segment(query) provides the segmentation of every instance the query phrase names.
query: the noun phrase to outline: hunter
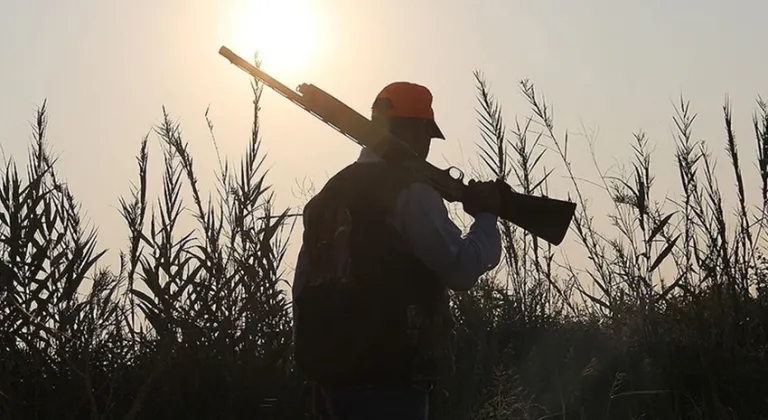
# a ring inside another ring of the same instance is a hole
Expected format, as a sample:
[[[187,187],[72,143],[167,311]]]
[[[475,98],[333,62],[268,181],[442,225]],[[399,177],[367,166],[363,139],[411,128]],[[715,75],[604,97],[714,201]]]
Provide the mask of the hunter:
[[[481,276],[498,265],[501,257],[501,240],[497,226],[500,198],[493,182],[471,182],[462,209],[475,219],[465,237],[450,218],[443,198],[428,184],[384,161],[364,147],[358,159],[333,176],[305,206],[303,216],[304,231],[293,286],[295,356],[298,366],[315,385],[329,418],[341,420],[374,419],[427,420],[429,410],[429,393],[440,376],[454,373],[453,346],[454,323],[449,306],[449,290],[466,291],[473,287]],[[371,121],[387,130],[409,147],[409,154],[393,149],[398,159],[427,159],[432,139],[446,139],[434,118],[432,93],[424,86],[408,82],[395,82],[385,87],[373,101]]]

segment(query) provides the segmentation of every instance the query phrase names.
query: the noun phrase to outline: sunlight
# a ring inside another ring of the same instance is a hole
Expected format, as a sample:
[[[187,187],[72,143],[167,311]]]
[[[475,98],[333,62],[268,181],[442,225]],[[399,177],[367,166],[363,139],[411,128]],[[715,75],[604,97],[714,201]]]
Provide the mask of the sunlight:
[[[319,45],[316,21],[317,15],[311,0],[244,0],[232,11],[233,15],[229,38],[233,51],[247,59],[251,59],[257,50],[265,71],[272,72],[279,78],[299,73],[310,65]]]

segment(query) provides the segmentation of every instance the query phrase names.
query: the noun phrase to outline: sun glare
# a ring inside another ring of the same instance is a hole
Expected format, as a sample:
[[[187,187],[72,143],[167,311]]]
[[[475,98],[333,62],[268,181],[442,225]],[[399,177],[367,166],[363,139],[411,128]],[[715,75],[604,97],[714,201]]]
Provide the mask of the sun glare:
[[[274,75],[279,78],[288,74],[295,75],[310,65],[318,46],[318,32],[316,28],[316,13],[311,0],[242,0],[241,6],[236,8],[229,38],[233,50],[247,60],[252,59],[254,53],[258,53],[264,71],[280,73]]]

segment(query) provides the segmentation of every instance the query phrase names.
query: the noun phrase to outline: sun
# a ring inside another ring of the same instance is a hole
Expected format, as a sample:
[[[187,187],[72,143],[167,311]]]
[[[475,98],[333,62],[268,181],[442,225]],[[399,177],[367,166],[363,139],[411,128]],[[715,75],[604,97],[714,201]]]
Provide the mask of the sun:
[[[258,54],[263,69],[268,72],[275,72],[275,76],[279,78],[288,74],[294,76],[310,65],[318,48],[317,14],[312,0],[241,0],[239,7],[234,8],[230,31],[231,49],[247,60],[252,59],[254,53]]]

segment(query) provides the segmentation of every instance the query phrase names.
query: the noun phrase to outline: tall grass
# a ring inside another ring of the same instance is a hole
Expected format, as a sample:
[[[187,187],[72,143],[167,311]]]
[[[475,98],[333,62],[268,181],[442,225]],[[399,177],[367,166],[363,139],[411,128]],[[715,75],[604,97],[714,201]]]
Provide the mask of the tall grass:
[[[768,204],[768,105],[759,99],[753,120],[759,184],[749,185],[742,171],[751,163],[738,145],[730,102],[724,103],[722,144],[734,175],[727,185],[716,174],[711,146],[694,140],[696,115],[683,97],[673,110],[679,194],[675,199],[660,195],[654,174],[658,173],[650,138],[642,131],[628,134],[633,147],[624,170],[609,175],[592,159],[600,176],[589,183],[599,186],[602,197],[588,196],[571,163],[572,138],[556,126],[550,106],[531,81],[521,80],[519,91],[530,107],[528,115],[509,120],[482,74],[477,71],[478,152],[485,176],[505,180],[525,194],[548,194],[554,172],[569,178],[568,195],[579,204],[570,235],[588,258],[580,263],[566,258],[554,248],[510,224],[501,221],[504,250],[503,268],[484,277],[476,289],[451,296],[457,322],[457,373],[437,384],[431,406],[433,419],[492,419],[765,418],[768,407],[762,388],[767,386],[768,364],[765,359],[768,310],[765,215]],[[196,167],[180,127],[164,108],[162,122],[140,142],[132,191],[117,202],[129,234],[115,269],[104,263],[96,232],[81,220],[79,205],[57,172],[46,138],[48,118],[45,102],[37,112],[25,174],[10,160],[0,175],[0,417],[11,419],[76,418],[228,418],[288,419],[312,418],[310,387],[292,363],[290,300],[281,287],[288,235],[293,227],[290,212],[277,208],[263,168],[259,125],[261,86],[253,81],[254,106],[252,134],[242,158],[234,164],[222,159],[211,194],[199,184]],[[161,145],[161,173],[150,175],[150,137]],[[589,205],[596,198],[613,204],[606,220]],[[727,204],[722,190],[735,187],[735,203]],[[151,185],[160,185],[159,197],[148,196]],[[194,229],[184,230],[184,218],[194,221]],[[601,219],[610,221],[609,229],[596,227]],[[208,120],[212,142],[217,145],[212,122]],[[559,167],[543,167],[554,158]]]
[[[476,74],[482,139],[479,145],[488,176],[505,177],[501,168],[512,165],[513,182],[521,191],[545,194],[550,171],[532,165],[546,152],[533,150],[545,141],[547,152],[559,159],[571,184],[571,195],[579,205],[571,233],[587,256],[587,266],[565,260],[557,262],[553,271],[551,250],[541,253],[540,245],[526,233],[502,224],[509,278],[485,287],[473,300],[498,302],[490,308],[464,307],[494,320],[467,331],[475,337],[492,335],[498,342],[492,351],[478,350],[487,368],[481,370],[485,392],[475,418],[540,418],[545,415],[584,418],[762,418],[768,410],[765,397],[758,390],[765,385],[766,314],[765,269],[766,154],[768,137],[768,108],[760,98],[753,120],[760,180],[758,205],[750,206],[729,101],[723,105],[723,147],[733,171],[736,200],[731,211],[724,201],[720,183],[714,173],[714,159],[706,143],[692,140],[695,117],[684,97],[674,111],[677,168],[681,185],[679,200],[655,195],[653,160],[648,137],[642,131],[634,134],[628,168],[616,175],[607,176],[594,159],[600,178],[595,182],[613,205],[607,217],[614,231],[597,230],[594,220],[600,216],[590,208],[583,181],[575,175],[568,151],[569,135],[558,136],[550,108],[528,79],[520,82],[520,91],[530,106],[530,116],[505,132],[502,114],[481,74]],[[519,276],[521,254],[535,270]],[[531,318],[531,314],[550,314],[554,322],[545,323]],[[492,325],[492,333],[483,330]]]
[[[0,256],[2,350],[0,384],[3,418],[254,418],[293,418],[304,412],[298,379],[290,374],[291,319],[288,300],[279,287],[286,247],[284,230],[291,228],[283,211],[276,210],[261,165],[258,110],[261,86],[254,82],[255,107],[252,137],[238,166],[222,165],[214,198],[203,199],[193,161],[179,127],[165,110],[155,133],[162,147],[161,195],[154,201],[148,197],[149,173],[148,135],[142,140],[137,158],[138,178],[130,197],[120,199],[120,210],[130,234],[117,271],[94,268],[105,252],[97,252],[96,235],[82,226],[75,199],[57,176],[45,139],[47,116],[45,105],[37,111],[35,135],[25,180],[11,161],[3,171],[0,199]],[[179,222],[187,208],[182,198],[187,192],[192,198],[191,215],[196,222],[196,229],[182,232]]]

